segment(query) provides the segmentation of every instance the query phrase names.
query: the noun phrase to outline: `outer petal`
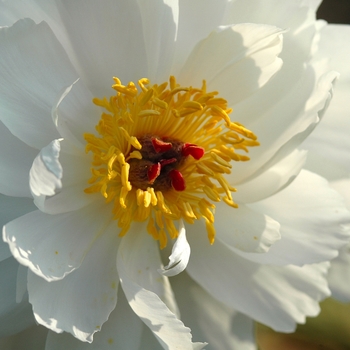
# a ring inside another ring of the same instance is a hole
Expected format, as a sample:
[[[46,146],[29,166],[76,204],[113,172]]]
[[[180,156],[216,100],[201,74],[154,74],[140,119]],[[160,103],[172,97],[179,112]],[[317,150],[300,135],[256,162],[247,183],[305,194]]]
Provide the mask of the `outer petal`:
[[[227,245],[243,252],[266,253],[274,243],[281,238],[280,233],[280,224],[272,218],[258,211],[256,211],[244,205],[240,205],[238,209],[234,209],[223,203],[218,203],[215,218],[215,226],[217,234],[217,238]]]
[[[176,241],[173,246],[171,255],[170,256],[168,265],[162,269],[158,270],[162,275],[167,276],[174,276],[182,272],[186,267],[188,263],[190,256],[190,247],[186,239],[186,233],[184,225],[182,220],[180,220],[179,235]]]
[[[22,198],[8,197],[0,194],[0,227],[2,228],[5,224],[14,219],[29,212],[34,211],[36,208],[33,203],[32,199],[26,198]],[[4,260],[11,256],[11,253],[7,244],[0,239],[0,261]]]
[[[206,1],[203,7],[203,0],[194,0],[190,1],[184,0],[179,0],[179,15],[178,30],[176,42],[176,50],[174,54],[173,71],[176,76],[182,66],[195,45],[210,34],[215,29],[220,25],[226,9],[227,0]]]
[[[7,195],[23,197],[30,197],[28,174],[33,160],[37,154],[37,150],[29,147],[17,138],[11,134],[11,132],[6,128],[2,122],[0,122],[0,150],[1,148],[0,157],[0,192]]]
[[[191,259],[187,269],[191,277],[195,280],[214,297],[225,304],[278,331],[291,332],[295,329],[296,322],[301,323],[305,322],[306,316],[314,316],[318,314],[319,310],[318,302],[330,294],[327,286],[326,275],[328,264],[308,265],[301,267],[292,266],[280,267],[256,264],[238,256],[217,240],[211,247],[203,237],[191,235],[189,239],[192,251]]]
[[[208,343],[206,350],[215,350],[219,349],[232,350],[255,350],[256,346],[254,336],[254,329],[253,320],[229,308],[225,305],[219,302],[210,295],[185,273],[171,279],[172,286],[174,289],[180,309],[182,320],[191,327],[192,332],[194,339],[205,339]]]
[[[263,256],[250,254],[242,254],[246,258],[260,263],[275,264],[294,264],[300,266],[332,259],[338,255],[338,250],[348,242],[350,234],[349,229],[343,225],[350,224],[350,213],[346,208],[343,200],[339,194],[330,188],[326,180],[307,171],[302,171],[295,181],[288,187],[274,196],[253,205],[254,209],[269,215],[278,221],[281,225],[281,233],[282,239],[273,246],[268,253]]]
[[[78,77],[64,50],[46,23],[43,22],[37,25],[30,19],[21,20],[11,27],[0,29],[0,41],[1,49],[0,63],[2,74],[2,79],[0,85],[0,106],[1,120],[14,135],[29,145],[39,149],[54,139],[59,137],[51,118],[51,110],[56,100],[60,95],[61,91],[72,84]]]
[[[291,153],[282,159],[271,167],[267,166],[267,169],[251,179],[246,179],[242,184],[236,185],[237,191],[234,195],[235,201],[245,203],[252,203],[269,197],[287,187],[297,176],[305,163],[307,152],[298,150],[295,150]],[[227,176],[229,180],[235,176]]]
[[[33,307],[35,318],[39,323],[56,332],[68,331],[82,341],[92,342],[93,334],[101,329],[102,324],[108,319],[110,313],[115,307],[117,300],[118,278],[115,262],[115,258],[118,245],[118,239],[115,233],[116,229],[114,221],[107,230],[102,231],[85,258],[81,267],[60,281],[48,282],[29,271],[28,276],[28,284],[29,300]]]
[[[136,251],[140,253],[140,248],[143,256],[150,251],[154,252],[152,246],[156,248],[156,242],[143,231],[136,232],[129,232],[123,239],[119,248],[117,262],[118,271],[123,289],[127,299],[132,309],[153,332],[162,346],[165,348],[177,347],[183,349],[201,349],[206,344],[196,343],[192,343],[190,329],[186,328],[182,322],[175,316],[161,300],[156,293],[142,287],[144,285],[148,287],[154,288],[153,285],[158,285],[153,280],[151,284],[148,280],[157,270],[153,268],[152,255],[148,255],[150,260],[136,258]],[[159,267],[160,259],[158,254],[157,258]],[[142,247],[140,243],[145,243]],[[144,237],[149,238],[146,241]]]
[[[111,219],[110,211],[106,210],[102,211],[99,207],[92,205],[77,211],[64,214],[52,215],[45,214],[38,211],[32,212],[12,221],[5,226],[3,230],[3,238],[9,245],[12,253],[17,260],[22,264],[29,267],[33,272],[49,281],[62,279],[66,275],[80,266],[85,256],[89,251],[96,238],[105,230]]]
[[[209,90],[216,90],[220,92],[220,95],[228,100],[230,107],[239,101],[246,98],[262,86],[281,68],[282,62],[277,56],[282,51],[282,31],[276,27],[253,24],[240,24],[234,26],[222,27],[197,44],[184,66],[180,74],[179,80],[181,83],[200,86],[203,79],[206,79]]]
[[[169,77],[175,47],[175,43],[177,32],[179,9],[178,0],[137,0],[140,9],[140,13],[142,18],[143,34],[148,64],[148,73],[147,77],[152,81],[161,82],[167,81]]]
[[[27,297],[19,303],[16,302],[16,280],[18,267],[18,263],[12,258],[9,258],[0,262],[0,337],[8,336],[21,331],[26,328],[35,323],[31,307],[28,301]]]
[[[141,343],[142,332],[144,325],[141,320],[137,317],[131,309],[126,299],[122,290],[118,290],[118,300],[116,308],[111,313],[108,319],[103,325],[101,331],[95,334],[92,344],[84,343],[67,333],[59,334],[50,331],[47,338],[45,349],[50,350],[106,350],[134,350],[147,349],[147,344]]]
[[[59,140],[54,140],[47,146],[42,149],[39,154],[35,159],[31,168],[29,176],[30,184],[31,191],[34,197],[38,197],[42,195],[46,196],[50,196],[55,195],[57,191],[61,189],[62,185],[61,179],[63,175],[62,167],[58,160],[60,151],[60,144]]]
[[[334,175],[334,164],[339,163],[349,174],[350,168],[350,141],[348,136],[348,132],[350,128],[350,71],[348,63],[348,58],[350,55],[350,44],[348,39],[350,35],[350,27],[343,25],[328,25],[321,31],[320,50],[319,55],[324,57],[332,53],[330,60],[330,66],[340,72],[340,77],[335,87],[334,96],[329,108],[319,126],[310,136],[302,146],[310,151],[310,168],[329,178],[336,178]],[[316,157],[320,157],[320,165],[316,169],[313,165]],[[326,164],[325,163],[330,165],[326,167],[322,165]]]
[[[342,302],[350,302],[350,283],[349,285],[350,277],[350,245],[348,244],[342,248],[339,252],[339,256],[331,261],[331,267],[329,271],[328,279],[331,291],[332,291],[332,297],[336,298]],[[350,178],[339,180],[331,183],[331,186],[335,189],[345,197],[348,209],[350,206]]]
[[[112,77],[117,76],[124,82],[134,81],[147,76],[147,55],[143,35],[142,19],[136,0],[127,1],[101,0],[97,2],[93,0],[80,0],[78,1],[61,1],[58,6],[60,14],[76,57],[77,67],[79,74],[94,96],[102,97],[112,95],[110,87],[113,83]]]
[[[54,214],[58,214],[76,210],[81,208],[100,198],[99,196],[85,194],[84,191],[88,184],[88,180],[91,175],[90,169],[91,165],[89,157],[79,152],[65,140],[54,140],[47,146],[42,149],[34,161],[29,174],[29,181],[35,204],[43,212]]]
[[[275,0],[258,1],[254,0],[238,0],[230,3],[225,23],[249,22],[258,23],[262,22],[290,29],[284,35],[283,50],[281,54],[283,61],[283,67],[266,85],[255,94],[235,105],[233,114],[235,119],[240,121],[247,127],[258,135],[261,146],[250,150],[251,160],[239,166],[235,172],[236,183],[240,183],[249,176],[266,167],[267,163],[274,157],[275,162],[281,159],[277,156],[284,157],[297,147],[313,129],[322,116],[329,101],[333,80],[338,76],[333,72],[323,74],[329,70],[328,65],[310,60],[314,51],[315,51],[320,23],[315,21],[315,12],[300,1],[287,0],[282,2]]]

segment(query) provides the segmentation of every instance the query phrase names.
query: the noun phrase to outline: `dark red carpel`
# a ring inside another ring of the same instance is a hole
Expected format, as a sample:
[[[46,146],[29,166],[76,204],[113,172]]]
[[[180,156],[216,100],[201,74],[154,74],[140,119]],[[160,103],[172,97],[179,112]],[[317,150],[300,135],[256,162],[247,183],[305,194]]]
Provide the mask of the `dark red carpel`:
[[[177,191],[184,191],[186,187],[184,178],[180,171],[174,169],[170,171],[169,175],[171,179],[171,183],[173,188]]]
[[[189,143],[185,143],[181,151],[182,155],[187,156],[191,155],[194,159],[198,160],[202,158],[204,156],[205,152],[204,148],[198,146],[194,144]]]
[[[172,147],[172,143],[168,142],[165,142],[156,138],[152,138],[151,141],[154,148],[157,153],[165,152],[171,149]]]
[[[153,184],[157,177],[160,175],[161,171],[161,164],[159,163],[155,163],[157,164],[154,164],[148,168],[148,178],[150,183]]]
[[[175,158],[172,158],[168,159],[164,159],[160,160],[161,167],[163,167],[169,164],[171,164],[177,162],[177,159]]]

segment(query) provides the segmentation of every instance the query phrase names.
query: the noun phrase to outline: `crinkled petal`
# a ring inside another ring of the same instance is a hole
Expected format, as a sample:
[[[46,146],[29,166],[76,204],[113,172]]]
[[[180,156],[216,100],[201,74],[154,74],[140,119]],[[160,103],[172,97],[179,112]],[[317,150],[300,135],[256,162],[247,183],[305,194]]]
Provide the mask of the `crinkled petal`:
[[[16,299],[16,281],[19,264],[12,257],[0,262],[0,301],[1,299],[0,308],[0,337],[8,336],[19,332],[35,323],[33,316],[31,305],[28,302],[27,297],[17,304]]]
[[[350,279],[350,245],[346,245],[346,246],[339,250],[339,254],[337,258],[333,259],[331,262],[331,267],[329,271],[328,278],[329,286],[332,293],[332,297],[344,303],[350,303],[350,287],[349,283]]]
[[[235,186],[237,191],[234,195],[235,201],[245,203],[251,203],[267,198],[288,186],[296,177],[300,172],[306,160],[307,152],[298,150],[295,150],[270,167],[266,166],[264,171],[251,179],[247,179],[242,183]],[[233,176],[228,175],[226,177],[229,181]],[[235,181],[231,181],[232,184]]]
[[[46,349],[51,350],[60,350],[64,349],[75,350],[127,350],[154,349],[150,347],[147,347],[147,343],[141,343],[142,332],[144,326],[143,322],[139,319],[131,309],[126,299],[122,290],[118,290],[118,300],[116,308],[111,313],[108,319],[103,325],[101,331],[95,334],[92,344],[85,343],[78,340],[68,333],[58,334],[51,331],[48,334],[46,345]]]
[[[51,215],[35,211],[18,218],[5,225],[3,229],[3,239],[9,244],[11,252],[16,259],[22,264],[29,267],[35,273],[48,281],[58,280],[78,268],[81,264],[85,256],[89,251],[97,238],[107,227],[111,219],[111,213],[108,209],[102,210],[97,205],[91,205],[77,211],[63,214]]]
[[[326,275],[329,264],[307,265],[300,267],[290,265],[282,267],[257,264],[240,257],[218,240],[211,246],[203,236],[201,240],[189,234],[188,238],[191,245],[192,254],[187,270],[191,277],[196,281],[214,297],[225,304],[270,327],[277,331],[292,332],[295,328],[296,323],[304,323],[306,316],[316,316],[319,311],[319,301],[330,295],[327,284]]]
[[[143,288],[156,294],[174,314],[178,316],[179,314],[178,308],[176,304],[175,298],[170,286],[169,279],[165,276],[161,276],[158,271],[163,267],[160,256],[159,247],[151,236],[147,233],[145,225],[143,224],[134,223],[128,233],[123,239],[124,244],[128,246],[127,259],[127,263],[130,264],[131,271],[133,271],[132,280]]]
[[[123,1],[105,0],[96,1],[92,0],[79,0],[77,1],[66,1],[58,3],[58,9],[74,51],[77,69],[82,80],[88,87],[94,96],[102,97],[111,95],[112,76],[117,76],[124,84],[148,76],[146,55],[141,14],[136,0]]]
[[[274,196],[252,205],[252,208],[271,216],[281,224],[281,240],[271,247],[270,251],[263,256],[255,254],[240,254],[250,260],[261,263],[272,264],[294,264],[300,266],[332,259],[338,255],[338,250],[348,242],[350,235],[350,231],[347,227],[350,223],[350,214],[346,207],[343,199],[337,192],[330,188],[326,180],[315,174],[303,170],[293,183],[285,189]]]
[[[230,106],[232,106],[239,101],[248,97],[255,91],[260,88],[281,68],[282,62],[277,56],[281,52],[282,46],[282,33],[281,29],[271,26],[252,24],[240,24],[232,26],[219,28],[217,31],[213,31],[208,37],[197,44],[184,66],[179,76],[179,80],[183,84],[187,84],[201,86],[203,79],[206,79],[209,91],[215,90],[219,91],[221,96],[227,99]]]
[[[60,140],[54,140],[48,145],[43,148],[38,155],[34,160],[29,175],[29,180],[30,188],[34,198],[42,196],[51,196],[57,193],[61,189],[62,185],[61,178],[62,180],[63,172],[62,167],[59,161],[60,147]]]
[[[167,80],[169,76],[173,58],[177,33],[179,10],[178,0],[137,0],[138,3],[142,20],[143,31],[143,35],[147,57],[148,69],[148,74],[147,76],[151,81],[162,82]]]
[[[283,49],[280,56],[283,60],[283,66],[269,82],[255,94],[235,105],[233,115],[235,120],[239,120],[248,128],[255,131],[259,138],[260,146],[250,150],[250,161],[240,165],[235,172],[236,184],[262,169],[274,156],[276,162],[296,148],[311,132],[328,105],[331,93],[332,83],[337,76],[334,72],[324,73],[331,69],[325,62],[321,63],[311,59],[316,48],[318,33],[321,23],[315,21],[315,12],[298,1],[288,0],[281,2],[277,0],[261,1],[239,0],[229,3],[229,8],[226,12],[227,17],[224,23],[237,23],[241,22],[266,23],[280,27],[290,29],[283,35]],[[259,132],[259,130],[268,130],[268,132]],[[279,152],[281,157],[275,157]],[[273,103],[270,102],[273,95]]]
[[[0,108],[1,120],[12,133],[27,144],[35,148],[40,149],[54,139],[60,137],[52,121],[51,110],[55,102],[65,88],[71,85],[78,77],[66,53],[47,24],[43,22],[36,24],[31,20],[25,19],[19,21],[9,28],[4,27],[0,29],[0,44],[2,48],[0,59],[2,75],[0,86]]]
[[[208,342],[205,350],[215,350],[219,349],[232,350],[256,350],[254,335],[254,327],[253,320],[242,314],[229,308],[215,299],[210,295],[192,279],[185,273],[171,279],[171,283],[176,295],[181,313],[181,319],[190,326],[194,339],[203,339]]]
[[[188,263],[190,256],[190,247],[187,241],[186,236],[186,232],[185,227],[182,220],[180,220],[179,229],[179,235],[176,241],[173,246],[171,255],[170,256],[168,265],[163,268],[165,269],[159,269],[158,272],[165,276],[174,276],[182,272],[186,267]]]
[[[350,287],[349,283],[350,279],[350,245],[348,244],[339,250],[339,254],[336,258],[331,261],[331,267],[329,271],[328,278],[330,288],[332,292],[332,297],[342,302],[346,303],[350,302]],[[345,198],[348,208],[350,208],[350,178],[346,178],[340,180],[331,182],[331,186],[341,194]]]
[[[217,234],[217,238],[223,242],[228,246],[244,252],[266,253],[272,245],[276,243],[281,238],[280,231],[280,224],[271,217],[242,204],[236,209],[230,207],[223,203],[218,203],[215,216],[215,226]],[[188,229],[192,230],[192,226]]]
[[[121,284],[129,304],[133,310],[151,330],[157,338],[161,345],[165,348],[198,349],[202,349],[205,344],[201,343],[191,343],[192,336],[189,329],[174,315],[156,293],[142,286],[154,288],[153,285],[159,284],[157,279],[150,283],[149,278],[155,273],[159,275],[156,269],[152,268],[155,264],[160,265],[160,261],[159,252],[154,258],[154,254],[150,255],[150,252],[159,251],[155,241],[144,231],[130,232],[123,238],[118,251],[117,266]],[[137,258],[136,252],[141,253],[142,257],[148,256],[148,259],[143,259]],[[161,277],[160,280],[166,279],[166,277]],[[140,248],[141,242],[145,244]],[[153,247],[152,246],[156,247],[156,251]],[[155,259],[159,261],[154,262]]]
[[[59,281],[48,282],[29,271],[28,276],[28,284],[29,300],[33,307],[33,311],[36,319],[39,323],[52,330],[59,333],[65,331],[70,333],[80,340],[91,343],[93,339],[93,334],[101,329],[103,323],[107,321],[109,315],[115,307],[117,302],[118,278],[115,261],[116,253],[118,246],[118,238],[115,233],[117,229],[113,221],[108,228],[99,232],[100,236],[94,241],[90,251],[86,255],[82,264],[79,268],[63,279]]]
[[[350,140],[348,132],[350,128],[350,71],[348,63],[348,58],[350,55],[350,44],[348,39],[350,35],[350,30],[349,26],[341,25],[327,25],[321,32],[320,49],[319,56],[327,56],[331,51],[330,66],[340,72],[340,77],[335,87],[333,99],[321,123],[303,144],[302,147],[310,150],[308,165],[309,168],[316,171],[330,179],[339,176],[335,171],[337,162],[349,173],[350,169]],[[320,157],[320,166],[315,167],[315,162]],[[323,166],[326,162],[330,166]]]
[[[34,204],[32,199],[28,198],[24,198],[8,197],[0,194],[0,227],[2,228],[5,224],[14,219],[27,213],[35,210],[36,208]],[[4,260],[11,256],[11,253],[7,244],[0,239],[0,261]]]
[[[0,123],[0,150],[1,148],[0,157],[0,192],[6,195],[22,197],[30,197],[30,194],[28,176],[29,170],[33,161],[37,154],[37,150],[29,147],[12,134],[1,121]]]
[[[38,208],[43,212],[51,214],[58,214],[76,210],[86,206],[94,201],[102,198],[99,196],[84,193],[84,189],[88,186],[88,180],[91,175],[90,169],[91,165],[90,160],[85,154],[75,153],[72,145],[65,140],[54,140],[47,146],[42,149],[34,161],[29,176],[30,186],[34,201]]]

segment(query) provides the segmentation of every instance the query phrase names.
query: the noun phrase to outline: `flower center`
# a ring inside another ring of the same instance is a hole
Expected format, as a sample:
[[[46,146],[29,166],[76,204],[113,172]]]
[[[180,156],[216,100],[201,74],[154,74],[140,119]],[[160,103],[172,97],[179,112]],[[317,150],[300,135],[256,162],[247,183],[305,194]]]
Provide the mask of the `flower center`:
[[[246,161],[250,158],[236,151],[248,152],[247,147],[257,146],[256,136],[237,122],[231,122],[226,100],[217,96],[218,92],[207,92],[205,80],[201,88],[180,87],[172,76],[168,83],[150,86],[147,79],[138,80],[139,90],[132,81],[125,87],[117,77],[112,87],[118,92],[113,97],[93,100],[95,104],[105,109],[96,128],[98,135],[83,134],[87,142],[86,152],[93,152],[92,175],[85,193],[101,192],[108,203],[113,201],[113,214],[121,229],[120,236],[125,235],[133,221],[148,221],[147,230],[159,242],[161,248],[166,247],[168,236],[173,239],[179,235],[173,221],[182,219],[191,224],[196,220],[203,219],[206,225],[209,240],[212,245],[215,239],[214,216],[215,202],[223,201],[228,205],[236,209],[237,205],[233,200],[231,193],[237,191],[225,180],[225,174],[231,174],[232,161]]]

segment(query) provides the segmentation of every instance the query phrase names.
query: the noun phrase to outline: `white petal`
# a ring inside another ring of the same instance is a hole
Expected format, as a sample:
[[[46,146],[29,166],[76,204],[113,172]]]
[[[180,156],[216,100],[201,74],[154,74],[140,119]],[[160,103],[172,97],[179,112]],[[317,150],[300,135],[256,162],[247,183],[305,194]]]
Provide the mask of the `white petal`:
[[[2,78],[0,84],[0,104],[1,120],[14,135],[32,147],[40,149],[54,139],[59,137],[51,118],[51,110],[54,103],[63,90],[74,82],[78,77],[64,50],[47,24],[43,22],[37,25],[30,19],[21,20],[11,27],[0,29],[0,44],[2,48],[0,64],[7,69],[2,69]]]
[[[339,250],[339,255],[331,261],[331,267],[329,271],[328,279],[330,288],[332,292],[332,297],[342,302],[350,302],[350,288],[349,284],[350,278],[350,248],[349,244]],[[345,198],[347,206],[350,210],[350,182],[349,178],[339,180],[331,183],[332,188],[336,190]]]
[[[275,163],[273,158],[270,163],[274,163],[270,168],[267,164],[250,178],[246,179],[242,184],[235,185],[231,175],[225,176],[237,188],[237,192],[234,195],[234,201],[245,203],[250,203],[258,201],[268,197],[278,192],[290,184],[294,180],[301,170],[306,160],[307,152],[298,150],[294,150],[293,152],[276,163]]]
[[[184,322],[190,326],[194,339],[204,339],[208,344],[205,350],[215,350],[219,349],[232,350],[256,350],[254,335],[254,327],[253,320],[219,302],[210,295],[185,273],[170,280],[175,292],[181,313],[181,317]]]
[[[155,293],[175,315],[179,315],[178,309],[176,303],[168,278],[164,276],[160,276],[158,271],[162,266],[158,245],[151,236],[147,233],[145,225],[134,223],[126,236],[122,239],[122,244],[126,246],[127,253],[123,253],[124,258],[127,264],[130,268],[133,274],[131,278],[139,285],[146,289]]]
[[[349,283],[350,279],[350,245],[348,245],[343,248],[339,250],[339,256],[331,261],[331,267],[329,271],[328,278],[329,286],[332,293],[332,297],[344,303],[350,303],[350,287]]]
[[[117,300],[118,278],[115,261],[118,244],[115,222],[112,222],[108,229],[103,231],[95,241],[91,249],[86,255],[83,264],[75,271],[60,281],[48,282],[29,271],[28,276],[28,284],[29,300],[33,307],[33,311],[36,319],[39,323],[56,332],[68,331],[82,341],[92,342],[93,334],[101,329],[103,323],[107,321],[109,315],[115,307]]]
[[[255,101],[251,99],[247,99],[247,103],[240,111],[236,105],[236,118],[244,123],[244,119],[243,115],[254,115],[260,117],[253,122],[249,123],[245,123],[245,126],[257,133],[260,146],[249,150],[250,161],[241,164],[235,168],[235,183],[240,183],[254,174],[258,171],[266,166],[270,167],[275,163],[279,162],[282,158],[289,154],[302,143],[305,138],[312,132],[327,108],[332,95],[332,87],[334,82],[339,75],[335,72],[330,72],[323,75],[322,77],[315,81],[315,76],[326,68],[316,67],[308,67],[305,71],[297,85],[290,88],[287,96],[277,99],[273,105],[270,104],[265,111],[263,106],[260,111],[253,111],[247,110],[252,106],[259,106],[267,97],[267,92],[263,89],[257,98],[261,101]],[[269,98],[275,94],[274,89],[280,89],[276,85],[270,86],[268,83]],[[272,126],[268,128],[268,132],[263,132],[267,126]]]
[[[61,179],[63,174],[62,167],[59,161],[60,145],[60,140],[54,140],[48,145],[43,148],[35,159],[32,166],[30,170],[29,179],[30,188],[34,198],[42,196],[51,196],[57,193],[61,189],[62,185]]]
[[[2,122],[0,122],[0,150],[1,148],[0,157],[0,192],[7,195],[25,197],[30,197],[28,175],[32,162],[37,154],[38,151],[28,146],[11,134],[11,132],[6,128]]]
[[[274,196],[252,205],[254,209],[271,216],[281,224],[281,240],[271,247],[270,251],[264,255],[242,254],[246,258],[257,262],[269,264],[294,264],[300,266],[332,259],[338,255],[338,250],[348,242],[350,233],[346,226],[350,221],[350,213],[346,208],[343,200],[339,194],[328,186],[327,181],[315,174],[303,170],[293,183],[285,189]]]
[[[248,128],[256,133],[260,142],[260,146],[250,150],[250,161],[240,165],[235,173],[236,181],[240,182],[264,166],[277,152],[281,152],[281,148],[289,148],[287,154],[301,143],[312,130],[324,112],[325,108],[328,104],[333,80],[338,76],[334,73],[325,74],[329,69],[329,67],[310,60],[312,54],[316,47],[319,25],[315,20],[315,12],[298,1],[288,0],[281,2],[277,0],[248,2],[244,0],[237,0],[229,4],[231,8],[226,13],[228,18],[226,23],[253,22],[258,23],[265,23],[289,29],[284,35],[283,48],[281,55],[283,62],[282,69],[261,89],[255,94],[235,105],[233,115],[235,119],[240,121]],[[273,104],[271,104],[271,96],[273,96]]]
[[[320,50],[319,55],[325,57],[331,52],[330,63],[331,67],[340,72],[340,76],[334,90],[334,96],[329,108],[320,124],[302,146],[311,151],[309,156],[314,163],[314,157],[319,157],[321,160],[321,167],[314,168],[313,163],[309,168],[316,171],[330,179],[333,178],[334,170],[335,166],[331,165],[322,167],[322,165],[331,163],[339,163],[349,174],[350,168],[350,143],[348,135],[348,131],[350,127],[350,102],[349,98],[350,92],[350,70],[347,62],[350,54],[350,46],[349,42],[350,30],[349,26],[339,25],[328,25],[321,31]]]
[[[84,133],[96,133],[95,127],[98,123],[101,113],[101,108],[96,106],[92,101],[93,97],[91,93],[80,79],[68,87],[62,94],[53,106],[52,115],[56,127],[60,134],[67,142],[68,139],[73,146],[74,144],[74,150],[71,150],[72,153],[84,155],[86,142],[83,136]]]
[[[241,251],[246,252],[264,253],[268,251],[273,244],[281,238],[280,232],[280,224],[269,216],[254,210],[242,204],[236,209],[230,207],[223,203],[218,203],[217,205],[215,217],[215,226],[217,234],[217,238],[230,247],[235,248]]]
[[[182,272],[186,267],[188,263],[190,256],[190,247],[187,241],[186,236],[186,231],[182,220],[180,220],[179,227],[179,235],[176,241],[173,246],[171,255],[170,256],[168,265],[163,268],[165,269],[159,269],[158,272],[165,276],[174,276]]]
[[[174,52],[177,33],[179,5],[178,6],[178,1],[168,0],[137,0],[142,18],[143,34],[147,56],[148,66],[148,78],[152,81],[162,82],[168,80]]]
[[[148,272],[153,266],[152,260],[143,260],[143,265],[140,270],[140,265],[141,260],[134,262],[132,259],[135,255],[136,248],[143,255],[154,246],[156,246],[156,241],[150,243],[154,243],[141,247],[138,245],[144,240],[142,236],[148,236],[145,230],[136,233],[131,231],[123,238],[118,251],[117,264],[118,271],[123,289],[127,299],[132,309],[153,332],[163,347],[177,347],[183,349],[201,349],[206,344],[196,343],[192,343],[190,329],[186,328],[182,322],[173,314],[158,296],[157,294],[143,287],[144,284],[149,288],[160,283],[156,280],[152,281],[147,281],[148,274],[158,273],[156,268],[152,271]],[[150,255],[149,259],[153,258]]]
[[[141,320],[137,317],[131,309],[126,299],[122,290],[118,290],[118,300],[116,308],[113,310],[108,319],[103,325],[101,331],[95,334],[93,342],[90,344],[82,342],[68,333],[58,334],[51,331],[48,334],[46,345],[46,349],[51,350],[61,350],[65,349],[74,350],[134,350],[147,349],[147,344],[141,344],[142,333],[144,325]]]
[[[0,262],[0,294],[1,298],[0,309],[0,337],[8,336],[21,331],[26,328],[35,323],[32,312],[31,306],[28,302],[27,298],[23,299],[20,303],[16,303],[16,282],[17,272],[19,265],[13,258],[9,258]]]
[[[231,106],[239,101],[248,97],[255,91],[261,87],[280,69],[282,62],[277,56],[280,52],[282,48],[282,31],[276,27],[252,24],[240,24],[228,27],[223,27],[216,31],[211,33],[208,37],[197,44],[183,68],[180,75],[179,79],[181,83],[186,82],[192,85],[201,86],[203,78],[207,80],[209,90],[216,90],[220,92],[220,96],[226,98]]]
[[[327,263],[316,265],[307,265],[303,267],[289,266],[282,267],[257,264],[242,258],[227,248],[218,239],[211,247],[205,239],[189,235],[192,252],[191,257],[187,270],[191,277],[195,280],[215,298],[231,307],[268,326],[278,331],[289,332],[294,331],[296,322],[301,323],[305,322],[305,317],[318,315],[319,310],[318,301],[330,295],[327,285],[326,276],[328,265]]]
[[[14,219],[27,213],[35,210],[36,208],[34,204],[32,199],[28,198],[24,198],[8,197],[0,194],[0,227],[2,228],[5,224]],[[7,244],[0,239],[0,261],[1,261],[11,256],[9,248]]]
[[[176,41],[176,50],[174,54],[173,73],[176,76],[196,44],[205,38],[220,25],[227,5],[227,0],[206,1],[203,7],[203,0],[194,0],[190,1],[184,0],[179,0],[179,8],[178,31]]]
[[[101,97],[113,94],[111,87],[113,83],[112,76],[118,76],[125,85],[130,81],[134,81],[147,76],[147,55],[144,40],[141,14],[136,0],[130,0],[126,2],[110,0],[101,0],[97,3],[93,0],[81,0],[73,2],[69,1],[57,3],[60,14],[76,57],[76,62],[80,64],[77,68],[81,79],[95,96]]]
[[[52,215],[42,213],[39,211],[32,212],[12,221],[3,227],[3,238],[9,245],[12,253],[17,260],[22,264],[30,268],[35,273],[49,281],[61,279],[67,274],[71,272],[80,266],[85,256],[91,248],[92,243],[103,231],[109,223],[111,219],[111,215],[108,210],[104,211],[94,205],[76,211],[64,214]]]
[[[84,189],[88,187],[88,180],[91,176],[91,159],[84,154],[74,151],[75,147],[65,140],[55,140],[49,145],[43,148],[34,161],[29,175],[30,179],[30,186],[36,206],[43,212],[51,214],[58,214],[76,210],[81,208],[95,201],[101,202],[102,198],[99,194],[85,194]]]

